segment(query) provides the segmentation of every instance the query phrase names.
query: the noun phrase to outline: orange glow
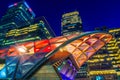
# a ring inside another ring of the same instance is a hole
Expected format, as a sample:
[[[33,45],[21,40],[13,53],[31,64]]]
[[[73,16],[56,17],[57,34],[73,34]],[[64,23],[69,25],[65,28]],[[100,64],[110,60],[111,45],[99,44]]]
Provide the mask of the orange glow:
[[[61,53],[60,49],[57,53],[56,51],[56,55],[55,53],[50,59],[51,62],[55,62],[61,59],[62,60],[66,59],[70,54],[66,51],[62,51]],[[63,53],[64,53],[64,54],[63,55]]]
[[[78,39],[74,40],[66,45],[60,48],[59,49],[50,59],[51,61],[55,61],[61,59],[66,59],[68,56],[72,61],[74,65],[75,65],[77,69],[79,69],[83,63],[89,59],[92,55],[102,47],[111,40],[112,36],[110,34],[102,33],[95,33],[93,34],[87,35],[83,36]],[[24,54],[24,51],[22,55],[28,54],[31,55],[39,53],[43,54],[44,53],[48,53],[55,50],[56,48],[60,46],[66,42],[70,42],[68,41],[72,39],[73,38],[77,38],[75,37],[80,35],[78,34],[74,34],[76,35],[66,36],[62,36],[54,38],[52,38],[48,40],[47,39],[45,40],[39,40],[32,42],[28,42],[21,44],[19,44],[12,46],[8,49],[4,49],[0,50],[0,52],[1,54],[5,52],[7,52],[8,56],[16,56],[21,55],[21,52],[17,50],[17,47],[21,46],[25,47],[26,51]]]

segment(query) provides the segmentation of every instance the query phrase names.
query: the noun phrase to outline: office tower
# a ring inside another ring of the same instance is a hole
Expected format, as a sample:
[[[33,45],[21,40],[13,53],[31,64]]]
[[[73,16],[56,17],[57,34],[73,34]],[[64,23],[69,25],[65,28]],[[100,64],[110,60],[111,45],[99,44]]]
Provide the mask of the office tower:
[[[88,65],[88,76],[90,80],[114,80],[112,79],[117,80],[117,76],[116,72],[113,68],[112,62],[111,59],[112,59],[110,54],[105,51],[104,48],[102,49],[94,55],[91,59],[87,61]]]
[[[15,29],[20,28],[24,26],[30,25],[33,21],[34,17],[35,19],[35,15],[34,13],[27,3],[24,1],[16,3],[15,3],[9,6],[7,11],[0,21],[0,49],[5,47],[6,45],[6,47],[13,42],[14,43],[13,39],[15,39],[9,35],[14,34],[10,32],[15,32],[15,30]],[[1,65],[5,65],[2,63],[6,62],[4,60],[0,60],[1,61]],[[12,31],[13,29],[14,31]],[[9,33],[11,34],[8,34]]]
[[[79,12],[77,11],[72,12],[66,13],[62,15],[61,26],[61,31],[62,29],[61,34],[63,35],[67,35],[71,34],[80,33],[82,32],[82,21],[79,15]]]
[[[109,32],[110,33],[115,37],[109,42],[107,46],[109,47],[107,49],[110,54],[112,58],[112,62],[113,68],[116,72],[117,74],[118,80],[120,79],[120,28],[113,28],[115,29],[110,29]]]
[[[5,43],[6,44],[12,42],[11,41],[10,42],[8,40],[9,40],[10,40],[10,39],[10,36],[9,39],[8,38],[7,41],[8,41],[7,43],[6,41],[5,41],[7,37],[7,32],[9,32],[11,30],[19,28],[24,26],[29,25],[33,22],[33,20],[35,17],[35,15],[33,11],[32,10],[25,1],[20,2],[16,3],[15,3],[9,6],[7,11],[5,15],[1,17],[3,18],[0,20],[0,45],[1,43],[0,48],[4,48]],[[6,61],[4,60],[0,60],[1,65],[5,65],[3,63]],[[11,38],[12,39],[14,38]]]
[[[4,15],[0,21],[0,43],[4,42],[5,39],[3,38],[6,38],[6,33],[10,31],[11,30],[19,28],[26,26],[28,26],[34,21],[35,15],[31,8],[30,9],[29,5],[24,1],[16,3],[15,3],[9,6],[7,11],[5,15]]]
[[[82,31],[82,21],[78,11],[76,11],[72,12],[66,13],[62,15],[61,26],[61,31],[62,29],[61,34],[63,35],[67,35],[81,33]],[[82,79],[86,79],[87,80],[87,63],[83,64],[78,72],[78,74],[76,76],[76,80]]]
[[[5,33],[4,32],[5,37],[2,43],[1,44],[2,48],[4,46],[14,45],[13,44],[25,42],[32,41],[36,40],[47,39],[51,38],[55,36],[53,32],[49,26],[48,25],[44,17],[41,17],[37,22],[33,22],[35,23],[28,26],[25,26],[20,28],[16,28],[12,29]],[[4,29],[0,29],[1,31]]]
[[[120,29],[119,28],[117,29],[107,29],[106,27],[103,27],[95,29],[101,31],[106,31],[113,35],[114,36],[111,41],[98,52],[89,60],[88,61],[88,72],[89,72],[88,74],[90,79],[97,80],[95,79],[101,80],[99,79],[108,80],[114,80],[112,79],[116,80],[120,80],[118,79],[119,77],[117,76],[120,76],[119,66],[120,62],[119,51],[119,46],[120,40],[119,42],[120,32],[119,34]]]
[[[8,5],[8,9],[6,13],[2,18],[1,20],[1,24],[0,25],[3,27],[7,28],[10,27],[8,28],[18,27],[16,28],[22,27],[28,25],[29,25],[34,21],[35,15],[35,14],[29,6],[25,1],[20,1],[22,2],[15,3],[9,6]]]
[[[0,22],[0,49],[3,48],[8,47],[13,45],[17,45],[24,42],[29,42],[37,40],[48,39],[53,38],[51,37],[55,37],[55,35],[51,28],[50,27],[47,21],[44,17],[35,18],[35,14],[29,6],[25,1],[20,1],[22,2],[15,3],[9,6],[7,11],[5,15],[2,18]],[[47,64],[41,68],[46,68],[44,69],[39,69],[38,72],[45,72],[46,76],[41,75],[44,73],[42,73],[39,75],[43,76],[45,79],[45,77],[49,78],[52,76],[47,75],[50,71],[48,70],[51,70],[53,76],[57,77],[57,75],[52,66],[48,64]],[[6,60],[2,59],[0,61],[0,67],[1,69],[4,65],[5,61]],[[36,80],[37,80],[41,77],[36,76],[37,75],[40,73],[35,73],[35,77],[33,76],[32,78],[36,78]]]

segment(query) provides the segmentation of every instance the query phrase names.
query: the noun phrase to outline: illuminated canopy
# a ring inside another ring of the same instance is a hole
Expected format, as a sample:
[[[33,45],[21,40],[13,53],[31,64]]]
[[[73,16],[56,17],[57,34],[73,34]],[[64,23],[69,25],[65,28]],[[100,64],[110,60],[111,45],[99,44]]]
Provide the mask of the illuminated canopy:
[[[49,63],[53,64],[57,62],[58,60],[62,60],[64,61],[68,59],[69,57],[70,61],[68,60],[67,62],[74,66],[74,67],[77,71],[85,61],[86,61],[96,52],[107,43],[111,40],[112,36],[109,34],[101,32],[87,32],[87,33],[71,35],[69,36],[62,36],[54,38],[52,38],[48,40],[39,40],[32,42],[28,42],[20,44],[17,44],[9,47],[5,49],[0,50],[0,57],[2,58],[6,58],[6,62],[5,66],[0,72],[0,78],[13,78],[20,79],[22,78],[23,80],[26,79],[39,67],[46,61],[47,61],[48,59]],[[73,80],[74,78],[74,76],[72,77],[69,76],[72,75],[72,70],[69,74],[69,75],[63,72],[62,69],[58,68],[59,71],[57,71],[63,75],[67,76],[69,79]],[[64,77],[59,76],[62,78]],[[6,57],[7,54],[7,59]],[[14,76],[16,77],[13,77]]]

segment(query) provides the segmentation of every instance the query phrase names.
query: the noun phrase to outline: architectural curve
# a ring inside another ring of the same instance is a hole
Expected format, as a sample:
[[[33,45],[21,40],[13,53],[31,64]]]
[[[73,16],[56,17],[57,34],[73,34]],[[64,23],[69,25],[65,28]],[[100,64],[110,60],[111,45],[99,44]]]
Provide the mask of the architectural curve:
[[[14,78],[22,78],[23,80],[30,76],[33,72],[47,60],[49,59],[49,61],[52,65],[53,64],[59,60],[66,60],[69,56],[69,58],[72,62],[76,69],[77,70],[79,70],[80,66],[86,61],[96,52],[107,43],[112,39],[112,35],[108,34],[104,32],[101,32],[95,31],[93,32],[89,32],[81,34],[77,34],[68,36],[63,36],[54,38],[47,40],[39,40],[37,41],[24,43],[15,45],[16,46],[12,46],[8,49],[0,50],[2,52],[1,54],[7,53],[5,52],[7,51],[3,52],[2,51],[6,50],[8,51],[7,54],[8,55],[5,67],[0,71],[0,77],[7,78],[11,78],[14,76],[15,76]],[[3,71],[5,71],[4,74],[6,75],[2,76],[3,72]],[[14,67],[14,69],[11,69],[11,67]],[[62,71],[61,74],[63,74]],[[74,78],[69,78],[72,79]],[[7,67],[9,68],[6,68]],[[28,68],[25,68],[26,67]]]

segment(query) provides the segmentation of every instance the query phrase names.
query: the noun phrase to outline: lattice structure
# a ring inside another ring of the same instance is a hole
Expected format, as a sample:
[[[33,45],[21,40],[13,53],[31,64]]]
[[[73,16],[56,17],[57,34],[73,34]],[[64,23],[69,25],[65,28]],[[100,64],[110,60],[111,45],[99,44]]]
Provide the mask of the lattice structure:
[[[57,67],[55,67],[57,72],[61,79],[65,80],[66,79],[73,80],[76,73],[79,69],[82,64],[86,61],[97,51],[107,43],[111,40],[112,36],[110,34],[99,32],[88,32],[83,34],[78,34],[67,36],[63,36],[54,38],[47,40],[39,40],[32,42],[28,42],[20,44],[17,44],[2,50],[0,50],[0,53],[3,58],[6,58],[6,62],[4,67],[1,71],[0,69],[0,78],[3,78],[21,79],[23,80],[28,78],[32,73],[36,71],[36,69],[42,65],[43,65],[44,62],[49,61],[49,63],[54,65],[59,59],[60,60],[64,62],[59,64],[58,65]],[[72,77],[69,75],[73,75]],[[5,56],[2,55],[5,54]],[[62,67],[59,67],[61,66],[62,64]]]

